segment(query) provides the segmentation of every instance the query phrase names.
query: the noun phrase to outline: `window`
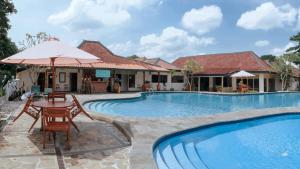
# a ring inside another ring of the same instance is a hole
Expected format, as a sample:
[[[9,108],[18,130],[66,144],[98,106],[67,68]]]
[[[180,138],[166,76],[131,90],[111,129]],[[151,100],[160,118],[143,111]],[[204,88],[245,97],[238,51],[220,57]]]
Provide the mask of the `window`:
[[[172,83],[184,83],[184,77],[182,76],[175,75],[177,76],[172,76]]]
[[[66,83],[66,73],[64,72],[60,72],[59,75],[59,83]]]
[[[160,83],[167,83],[167,75],[160,75]],[[152,75],[152,83],[158,83],[158,75]]]
[[[128,75],[129,81],[129,88],[135,88],[135,75]]]

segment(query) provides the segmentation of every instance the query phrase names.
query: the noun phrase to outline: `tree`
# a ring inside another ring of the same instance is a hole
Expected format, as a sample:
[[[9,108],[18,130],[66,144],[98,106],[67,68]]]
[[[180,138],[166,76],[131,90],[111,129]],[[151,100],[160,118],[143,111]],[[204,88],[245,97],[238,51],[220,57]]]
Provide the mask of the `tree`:
[[[300,32],[296,35],[292,35],[294,36],[290,37],[290,41],[296,42],[296,46],[292,47],[291,46],[288,50],[287,48],[287,52],[291,52],[298,55],[299,57],[300,51]]]
[[[32,35],[28,33],[26,35],[25,40],[23,40],[20,42],[19,43],[22,47],[21,46],[21,50],[23,50],[27,48],[29,48],[41,43],[42,42],[49,40],[51,37],[50,35],[44,32],[40,32],[35,35]]]
[[[266,60],[271,62],[275,61],[276,56],[272,55],[262,55],[261,58],[262,60]]]
[[[0,0],[0,59],[3,59],[16,53],[17,53],[18,50],[16,46],[7,35],[10,28],[9,20],[8,16],[17,12],[13,4],[10,0]],[[0,86],[3,86],[6,81],[2,78],[6,77],[10,78],[11,76],[15,74],[15,72],[16,66],[8,64],[0,64]]]
[[[282,91],[286,90],[289,84],[290,79],[292,76],[293,70],[293,66],[290,64],[292,63],[289,59],[289,55],[284,55],[277,58],[276,59],[274,63],[273,61],[273,67],[278,74],[280,78],[282,85]]]
[[[129,56],[126,58],[134,60],[140,58],[140,57],[136,55],[133,55]]]
[[[174,90],[174,88],[172,86],[172,80],[174,73],[175,75],[176,70],[173,69],[169,71],[171,76],[171,82],[170,83],[171,87],[170,85],[170,90]]]
[[[203,69],[202,65],[201,65],[193,60],[189,60],[185,62],[184,66],[184,70],[187,74],[187,87],[190,92],[192,89],[192,85],[191,85],[193,81],[194,80],[190,77],[195,73],[197,73],[202,71]]]

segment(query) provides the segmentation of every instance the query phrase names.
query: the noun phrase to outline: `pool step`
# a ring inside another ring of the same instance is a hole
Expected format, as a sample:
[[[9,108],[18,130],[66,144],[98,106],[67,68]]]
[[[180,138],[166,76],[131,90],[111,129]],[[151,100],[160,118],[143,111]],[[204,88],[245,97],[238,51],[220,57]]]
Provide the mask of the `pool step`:
[[[174,169],[208,169],[203,162],[199,156],[194,142],[183,142],[182,143],[180,139],[176,140],[172,140],[171,142],[166,142],[162,144],[161,144],[155,149],[154,154],[155,159],[158,167],[160,169],[167,169],[165,168]]]

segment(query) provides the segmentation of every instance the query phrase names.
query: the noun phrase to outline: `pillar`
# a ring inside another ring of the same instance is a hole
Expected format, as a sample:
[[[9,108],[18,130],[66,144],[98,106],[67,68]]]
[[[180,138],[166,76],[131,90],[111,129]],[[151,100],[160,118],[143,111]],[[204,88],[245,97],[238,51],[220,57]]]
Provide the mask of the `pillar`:
[[[259,90],[260,94],[262,92],[264,92],[264,74],[259,74]]]
[[[224,85],[224,77],[222,75],[221,80],[221,86],[223,89]]]
[[[266,91],[269,92],[269,78],[266,78]]]
[[[237,85],[236,78],[234,76],[232,79],[232,90],[235,91],[237,90]]]
[[[201,85],[200,80],[201,80],[199,76],[198,78],[198,91],[200,91],[200,83]]]
[[[213,77],[209,77],[209,91],[213,91]]]

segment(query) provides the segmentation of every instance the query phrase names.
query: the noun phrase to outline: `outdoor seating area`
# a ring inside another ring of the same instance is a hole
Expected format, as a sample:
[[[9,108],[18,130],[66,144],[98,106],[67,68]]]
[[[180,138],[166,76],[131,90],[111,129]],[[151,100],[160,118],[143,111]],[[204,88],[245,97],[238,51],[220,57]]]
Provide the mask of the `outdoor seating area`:
[[[34,102],[33,97],[28,98],[25,105],[23,109],[13,121],[14,123],[22,115],[25,113],[35,119],[33,123],[28,130],[29,133],[41,116],[41,123],[40,130],[43,131],[43,148],[45,148],[46,136],[48,132],[50,139],[50,134],[52,134],[54,140],[57,132],[65,132],[67,137],[68,148],[70,149],[71,145],[70,144],[70,134],[71,126],[73,126],[78,133],[80,131],[77,125],[73,121],[75,117],[81,113],[93,120],[93,119],[81,106],[76,97],[72,94],[72,101],[67,101],[65,93],[52,93],[48,95],[48,99],[43,98],[35,101]],[[57,101],[56,99],[63,99]],[[49,100],[49,96],[51,96],[50,98]]]
[[[19,116],[15,122],[9,121],[0,134],[1,145],[0,154],[0,163],[7,168],[39,168],[50,169],[59,168],[63,166],[66,168],[105,168],[113,166],[109,163],[113,158],[114,164],[121,167],[129,165],[127,163],[128,159],[125,155],[129,152],[128,148],[131,144],[125,136],[113,124],[102,121],[96,119],[92,120],[82,113],[77,113],[76,118],[71,119],[77,125],[81,132],[78,132],[74,126],[70,125],[70,136],[69,134],[71,149],[69,149],[66,139],[66,134],[63,132],[56,132],[55,139],[53,138],[52,131],[46,133],[45,144],[44,141],[43,129],[41,132],[41,127],[42,112],[40,112],[40,116],[30,131],[28,131],[35,119],[25,113]],[[57,108],[47,108],[44,114],[44,118],[47,122],[52,123],[51,118],[45,118],[49,115],[52,116],[52,113],[60,113]],[[24,108],[25,104],[21,104],[18,109],[12,112],[12,119],[15,119]],[[35,97],[30,103],[30,110],[32,105],[40,101],[48,101],[47,99],[43,100],[35,100]],[[71,96],[67,95],[66,101],[69,102],[74,103]],[[55,117],[55,122],[62,121],[59,117]],[[72,113],[67,113],[72,117],[76,117]],[[61,104],[59,99],[56,104]],[[59,159],[64,159],[63,162]],[[48,103],[51,105],[52,101]]]

